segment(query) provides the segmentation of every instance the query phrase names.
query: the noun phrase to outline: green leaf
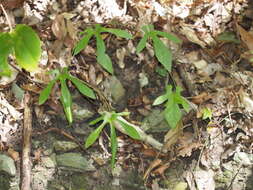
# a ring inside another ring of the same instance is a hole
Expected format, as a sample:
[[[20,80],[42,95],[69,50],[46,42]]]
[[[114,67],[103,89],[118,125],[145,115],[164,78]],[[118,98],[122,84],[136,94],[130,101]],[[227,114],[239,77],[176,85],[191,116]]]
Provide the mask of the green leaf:
[[[168,98],[167,94],[163,94],[165,95],[162,95],[158,97],[157,97],[153,103],[154,107],[156,105],[159,105],[163,103],[168,100]]]
[[[114,168],[116,158],[116,154],[118,145],[117,140],[115,128],[111,122],[110,124],[110,128],[111,136],[110,134],[111,146],[112,155],[111,162],[111,168]]]
[[[67,75],[68,79],[72,81],[80,92],[84,95],[93,99],[96,99],[96,97],[92,89],[90,88],[80,80],[78,78],[68,75],[68,77]]]
[[[139,42],[136,48],[136,53],[138,54],[139,53],[145,48],[149,35],[148,33],[145,33],[141,40]]]
[[[86,140],[85,144],[85,148],[88,148],[96,141],[100,134],[106,123],[104,122],[90,134]]]
[[[67,119],[69,123],[72,123],[73,121],[72,113],[71,109],[72,103],[72,98],[70,93],[67,87],[66,83],[66,79],[60,79],[61,87],[61,94],[60,99],[62,103],[66,116]]]
[[[133,38],[131,34],[124,30],[109,28],[102,28],[101,32],[108,32],[113,34],[117,36],[122,38],[131,39]]]
[[[170,40],[175,43],[182,43],[182,40],[178,38],[178,37],[174,35],[169,33],[156,30],[154,32],[155,34],[166,38]]]
[[[224,42],[232,42],[238,44],[240,43],[240,40],[237,39],[235,33],[231,32],[224,32],[220,34],[219,34],[217,38],[217,40]]]
[[[156,35],[152,35],[151,37],[153,41],[154,48],[155,54],[158,60],[169,72],[171,71],[172,61],[172,55],[171,50],[167,48],[164,44]]]
[[[39,60],[40,60],[41,54],[41,44],[40,40],[38,36],[31,27],[24,25],[17,25],[15,29],[11,34],[13,38],[14,43],[14,47],[16,60],[18,65],[28,71],[33,71],[37,69]]]
[[[128,136],[129,136],[134,139],[140,140],[140,136],[139,134],[134,127],[133,127],[127,123],[124,122],[120,120],[117,120],[122,126],[126,132]]]
[[[74,49],[73,54],[74,56],[78,54],[81,51],[86,48],[87,45],[94,32],[92,28],[87,28],[85,31],[86,35],[78,42]]]
[[[173,104],[165,109],[164,114],[165,118],[167,122],[170,126],[171,128],[175,128],[180,120],[182,116],[181,110],[180,109],[178,105],[179,104],[174,103]]]
[[[157,66],[155,70],[161,77],[166,77],[168,73],[169,72],[165,69],[161,67]]]
[[[11,75],[11,71],[9,66],[8,63],[8,57],[11,52],[12,54],[13,46],[13,42],[11,36],[10,37],[9,33],[4,33],[0,34],[0,76],[9,76]]]
[[[89,125],[94,125],[99,122],[103,120],[104,118],[104,116],[101,116],[97,118],[96,119],[91,121],[90,123],[89,121]]]
[[[100,54],[105,53],[106,49],[105,44],[100,34],[98,33],[96,33],[95,36],[96,36],[96,40],[97,54]]]
[[[107,54],[103,52],[104,53],[100,52],[102,53],[98,53],[97,56],[97,60],[100,65],[110,73],[113,74],[114,70],[113,72],[113,68],[112,63],[110,58]]]
[[[181,104],[186,112],[188,112],[190,109],[190,107],[188,103],[185,99],[186,98],[182,97],[180,93],[181,93],[182,89],[181,87],[177,86],[176,88],[176,92],[174,94],[174,100],[177,104]]]
[[[54,85],[56,81],[57,80],[53,80],[49,82],[46,88],[43,89],[40,94],[39,99],[39,105],[41,105],[45,103],[45,102],[48,98],[52,89],[52,88]]]
[[[148,33],[152,31],[154,31],[154,26],[151,24],[147,25],[142,26],[142,30],[146,33]]]

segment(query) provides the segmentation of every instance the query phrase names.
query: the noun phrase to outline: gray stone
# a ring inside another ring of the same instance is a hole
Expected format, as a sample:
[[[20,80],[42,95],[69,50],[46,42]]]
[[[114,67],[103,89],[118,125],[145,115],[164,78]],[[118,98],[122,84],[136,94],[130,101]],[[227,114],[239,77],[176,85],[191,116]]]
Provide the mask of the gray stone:
[[[123,86],[119,80],[114,76],[109,77],[104,83],[103,82],[105,89],[105,94],[110,94],[112,98],[112,100],[116,103],[120,102],[123,98],[125,95],[125,90]]]
[[[153,109],[151,113],[147,116],[144,119],[142,123],[141,127],[144,131],[153,132],[157,132],[168,131],[169,127],[167,123],[164,118],[163,112],[157,109]]]
[[[55,151],[60,152],[58,151],[64,152],[72,150],[78,147],[79,146],[75,143],[70,141],[57,141],[54,143],[54,147]]]
[[[12,176],[15,176],[16,172],[16,169],[15,164],[13,159],[6,155],[2,154],[0,154],[0,171],[3,171]]]
[[[94,171],[95,169],[95,168],[92,164],[88,162],[86,158],[84,157],[79,153],[63,153],[65,154],[57,155],[56,156],[57,165],[61,167],[64,167],[64,169],[75,171]]]
[[[52,154],[49,158],[49,156],[42,157],[41,160],[42,165],[48,168],[55,168],[56,166],[56,161],[55,154]]]
[[[72,107],[73,118],[78,121],[86,120],[87,119],[91,118],[94,114],[94,113],[89,107],[84,104],[80,104],[73,102]]]

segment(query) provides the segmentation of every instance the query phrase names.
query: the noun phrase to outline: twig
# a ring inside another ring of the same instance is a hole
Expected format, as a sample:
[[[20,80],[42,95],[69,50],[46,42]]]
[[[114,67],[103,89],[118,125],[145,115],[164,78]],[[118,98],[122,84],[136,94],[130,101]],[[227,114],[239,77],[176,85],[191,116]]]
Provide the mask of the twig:
[[[31,188],[31,163],[30,156],[31,148],[31,144],[32,124],[32,117],[30,105],[31,99],[29,92],[27,92],[24,97],[24,106],[25,104],[24,113],[24,117],[23,136],[23,143],[22,156],[21,175],[21,190],[30,190]]]
[[[150,145],[156,149],[163,152],[164,153],[166,153],[166,150],[162,150],[163,145],[151,136],[146,134],[145,132],[140,129],[140,127],[134,125],[125,120],[123,117],[119,116],[118,118],[117,116],[117,119],[125,123],[126,123],[134,128],[138,133],[140,137],[140,140]],[[114,124],[117,129],[121,132],[125,134],[127,134],[125,130],[120,123],[116,120],[115,122],[114,120]]]
[[[0,6],[5,16],[11,32],[13,29],[13,28],[9,19],[9,17],[5,9],[1,3]]]

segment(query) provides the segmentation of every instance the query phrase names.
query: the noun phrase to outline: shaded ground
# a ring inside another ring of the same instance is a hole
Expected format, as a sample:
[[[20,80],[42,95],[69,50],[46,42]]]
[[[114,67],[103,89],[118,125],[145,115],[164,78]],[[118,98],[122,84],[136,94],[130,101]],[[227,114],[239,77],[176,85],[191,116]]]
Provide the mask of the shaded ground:
[[[250,60],[253,41],[253,36],[250,32],[253,19],[252,5],[246,1],[223,1],[217,2],[205,0],[190,2],[179,1],[176,3],[172,1],[125,1],[106,3],[102,1],[47,1],[21,4],[15,3],[4,4],[12,24],[23,23],[31,25],[38,33],[43,43],[43,56],[41,62],[41,71],[30,75],[33,82],[28,81],[22,73],[6,81],[1,80],[0,108],[2,151],[16,161],[15,165],[9,160],[5,161],[10,165],[9,169],[0,169],[4,171],[0,178],[0,189],[18,189],[20,159],[18,155],[22,150],[19,144],[21,140],[23,103],[18,100],[13,84],[31,93],[33,97],[33,124],[32,155],[33,161],[32,174],[33,179],[32,186],[34,190],[45,189],[59,190],[64,189],[123,189],[153,189],[211,189],[253,189],[253,145],[252,138],[253,134],[252,119],[253,104],[252,95],[252,64]],[[129,121],[137,125],[164,144],[163,148],[167,153],[160,152],[146,144],[132,139],[118,132],[119,145],[115,171],[110,170],[110,151],[108,131],[104,131],[98,142],[88,150],[84,150],[82,145],[94,127],[89,127],[88,122],[96,117],[99,109],[106,103],[101,100],[91,101],[84,98],[70,85],[74,103],[73,110],[75,121],[72,127],[68,127],[59,100],[59,86],[56,86],[50,100],[43,106],[37,105],[38,91],[49,81],[45,71],[68,66],[71,74],[97,87],[117,111],[131,111]],[[87,49],[75,57],[71,57],[71,51],[79,37],[79,31],[94,23],[101,23],[106,26],[130,30],[136,38],[128,41],[111,36],[105,36],[107,51],[114,62],[115,76],[111,76],[96,63],[95,50],[95,40],[91,42]],[[152,48],[148,48],[139,55],[135,54],[135,48],[141,36],[139,32],[141,26],[150,22],[158,29],[176,34],[184,41],[181,47],[163,40],[172,48],[174,60],[171,74],[166,73],[155,58]],[[179,85],[184,89],[183,94],[191,104],[191,112],[185,115],[181,124],[174,130],[170,130],[162,115],[163,106],[152,106],[154,99],[163,93],[166,84]],[[217,36],[226,31],[232,32],[232,37],[220,40]],[[9,30],[2,13],[0,25],[1,31]],[[15,177],[7,177],[6,172]]]

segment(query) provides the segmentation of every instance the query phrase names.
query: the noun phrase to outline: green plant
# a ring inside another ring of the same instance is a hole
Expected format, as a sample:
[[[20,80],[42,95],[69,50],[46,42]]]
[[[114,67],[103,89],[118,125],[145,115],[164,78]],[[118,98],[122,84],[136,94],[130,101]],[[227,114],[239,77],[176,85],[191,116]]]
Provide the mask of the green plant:
[[[121,116],[125,116],[130,114],[127,112],[116,113],[113,111],[111,112],[105,112],[101,114],[101,116],[94,120],[90,122],[90,125],[93,125],[101,121],[103,121],[88,137],[86,140],[85,144],[85,148],[87,148],[89,147],[96,141],[104,127],[108,124],[109,124],[110,128],[110,139],[112,156],[111,161],[111,165],[112,169],[114,167],[117,149],[118,146],[117,141],[115,126],[115,122],[118,122],[124,129],[127,135],[134,139],[140,139],[140,137],[137,131],[132,126],[120,119]]]
[[[9,54],[13,54],[15,56],[17,64],[22,68],[26,69],[28,71],[33,71],[37,68],[38,64],[41,54],[41,44],[40,40],[38,36],[31,27],[30,27],[26,25],[19,24],[21,25],[17,25],[13,31],[9,32],[0,33],[0,76],[10,76],[11,74],[11,70],[8,64],[8,58]]]
[[[212,120],[212,116],[213,112],[210,108],[206,107],[201,110],[202,114],[202,118],[203,120],[207,119]]]
[[[84,30],[83,34],[85,34],[85,35],[77,44],[74,49],[73,55],[77,55],[81,50],[85,49],[89,41],[93,35],[95,36],[96,40],[96,47],[97,49],[96,54],[98,63],[106,70],[110,73],[113,74],[113,70],[112,63],[110,58],[106,53],[106,49],[105,44],[103,40],[102,33],[107,32],[123,38],[130,39],[132,38],[132,35],[126,31],[118,29],[108,28],[103,27],[99,24],[96,24],[94,28],[90,27],[89,27],[85,30]]]
[[[54,75],[54,79],[50,82],[48,84],[42,91],[40,94],[39,99],[39,105],[43,104],[47,100],[54,85],[58,80],[60,81],[61,89],[61,93],[60,100],[63,106],[65,114],[67,119],[70,124],[73,122],[71,107],[72,107],[72,98],[67,86],[66,80],[70,80],[82,94],[90,98],[94,99],[96,98],[94,93],[92,89],[90,88],[80,80],[77,78],[68,73],[68,68],[64,67],[61,73],[59,70],[54,70],[50,73]]]
[[[180,93],[183,90],[179,87],[176,87],[176,91],[173,92],[172,90],[172,86],[171,85],[167,85],[169,86],[166,86],[166,93],[156,98],[153,104],[154,105],[159,105],[166,102],[165,106],[164,115],[165,118],[170,127],[175,128],[182,117],[182,113],[180,108],[179,105],[183,105],[182,106],[187,113],[189,110],[189,105],[186,100],[182,97]]]
[[[158,36],[164,37],[174,42],[175,43],[181,43],[181,40],[175,36],[171,34],[164,32],[156,30],[155,30],[153,25],[146,25],[142,27],[143,33],[144,31],[144,35],[142,38],[139,42],[136,49],[137,53],[140,53],[146,46],[147,41],[150,37],[152,39],[154,48],[155,55],[158,60],[169,72],[171,71],[172,61],[172,53],[170,49],[166,47],[166,45],[160,40]]]

